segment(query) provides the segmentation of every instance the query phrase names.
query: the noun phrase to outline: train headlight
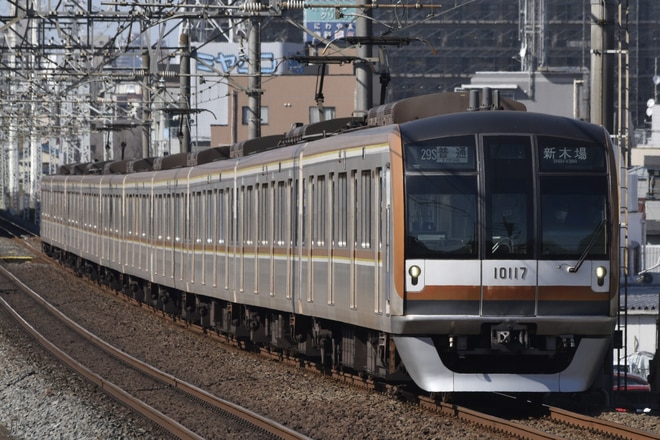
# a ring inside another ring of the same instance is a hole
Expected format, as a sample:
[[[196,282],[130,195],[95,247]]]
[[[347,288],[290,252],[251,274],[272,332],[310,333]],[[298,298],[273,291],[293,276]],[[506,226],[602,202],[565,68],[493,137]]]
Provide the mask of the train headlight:
[[[409,268],[408,272],[411,277],[411,279],[412,285],[417,285],[419,276],[421,275],[421,269],[418,265],[414,265]]]
[[[597,282],[598,286],[603,286],[604,282],[604,280],[607,274],[607,270],[606,268],[602,266],[598,266],[595,271],[596,279],[597,277]]]

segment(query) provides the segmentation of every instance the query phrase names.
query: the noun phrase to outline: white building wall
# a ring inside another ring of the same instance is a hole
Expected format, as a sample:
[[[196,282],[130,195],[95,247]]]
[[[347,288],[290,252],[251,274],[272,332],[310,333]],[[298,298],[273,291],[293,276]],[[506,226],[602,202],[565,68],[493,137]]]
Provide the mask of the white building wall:
[[[639,351],[655,352],[656,348],[656,327],[657,311],[629,311],[627,318],[627,326],[626,345],[628,354]]]

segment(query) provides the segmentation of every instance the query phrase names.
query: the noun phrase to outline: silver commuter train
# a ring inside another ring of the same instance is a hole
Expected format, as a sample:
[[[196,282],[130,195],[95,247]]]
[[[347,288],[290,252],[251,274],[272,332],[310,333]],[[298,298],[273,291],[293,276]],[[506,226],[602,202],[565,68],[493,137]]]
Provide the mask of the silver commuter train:
[[[324,363],[394,380],[410,378],[423,389],[434,392],[495,391],[524,392],[582,392],[593,383],[609,347],[618,305],[618,203],[615,158],[608,133],[601,127],[572,119],[525,112],[523,106],[505,99],[485,100],[481,106],[473,95],[442,93],[401,101],[371,110],[362,128],[351,119],[296,128],[287,134],[233,145],[230,150],[208,149],[204,161],[191,154],[131,161],[62,166],[59,174],[42,178],[41,233],[45,252],[88,276],[173,315],[235,337],[318,358]]]

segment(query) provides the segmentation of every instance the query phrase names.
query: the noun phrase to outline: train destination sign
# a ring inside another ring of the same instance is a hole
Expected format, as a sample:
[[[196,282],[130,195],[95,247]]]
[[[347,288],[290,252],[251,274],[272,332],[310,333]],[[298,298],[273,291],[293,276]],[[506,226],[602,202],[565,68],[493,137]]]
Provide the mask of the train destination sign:
[[[462,146],[440,146],[433,148],[421,148],[421,161],[433,161],[439,163],[468,163],[468,147]]]
[[[577,141],[570,139],[539,137],[538,141],[539,151],[539,158],[541,171],[565,171],[563,170],[605,172],[605,151],[602,145],[586,143],[582,141]]]
[[[405,150],[407,169],[412,170],[438,170],[476,170],[476,148],[472,137],[457,136],[407,144]],[[570,171],[595,172],[605,172],[605,150],[602,145],[566,138],[539,136],[536,143],[537,147],[537,155],[540,171],[545,172]]]
[[[476,168],[475,151],[476,150],[474,136],[451,136],[453,137],[441,138],[415,143],[407,144],[405,148],[406,160],[408,165],[408,169],[415,170],[473,170]]]

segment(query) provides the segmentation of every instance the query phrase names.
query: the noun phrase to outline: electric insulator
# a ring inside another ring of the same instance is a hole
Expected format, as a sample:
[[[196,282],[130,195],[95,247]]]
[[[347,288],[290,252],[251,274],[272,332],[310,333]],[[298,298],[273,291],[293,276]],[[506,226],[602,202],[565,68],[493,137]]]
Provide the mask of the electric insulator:
[[[304,0],[290,0],[282,3],[285,8],[292,9],[304,9],[306,5]]]
[[[258,2],[247,2],[241,5],[241,9],[244,11],[251,12],[258,12],[263,10],[264,9],[264,5],[262,3]]]

